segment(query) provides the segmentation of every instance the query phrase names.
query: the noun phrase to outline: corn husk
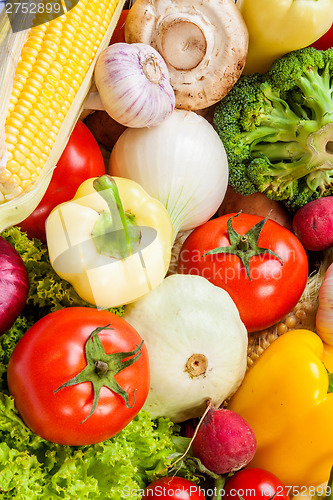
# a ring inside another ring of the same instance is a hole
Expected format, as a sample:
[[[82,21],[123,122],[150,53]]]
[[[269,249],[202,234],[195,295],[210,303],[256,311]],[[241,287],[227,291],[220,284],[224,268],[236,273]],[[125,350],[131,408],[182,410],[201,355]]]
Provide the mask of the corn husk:
[[[13,81],[17,63],[19,59],[21,51],[27,35],[27,30],[16,33],[12,33],[11,25],[4,6],[0,14],[0,65],[1,69],[0,74],[0,153],[0,161],[4,159],[6,151],[5,140],[5,122],[8,110],[9,100],[11,94]]]
[[[54,169],[66,145],[70,135],[81,113],[93,82],[93,75],[96,62],[100,53],[108,44],[126,0],[119,0],[108,29],[80,88],[63,122],[56,140],[49,156],[37,181],[13,200],[0,204],[0,232],[9,227],[17,224],[30,215],[40,202],[49,184]],[[0,144],[0,159],[4,165],[5,155],[4,128],[15,70],[28,30],[13,33],[7,16],[4,9],[0,15],[0,59],[1,65],[0,80],[1,84],[0,91]]]

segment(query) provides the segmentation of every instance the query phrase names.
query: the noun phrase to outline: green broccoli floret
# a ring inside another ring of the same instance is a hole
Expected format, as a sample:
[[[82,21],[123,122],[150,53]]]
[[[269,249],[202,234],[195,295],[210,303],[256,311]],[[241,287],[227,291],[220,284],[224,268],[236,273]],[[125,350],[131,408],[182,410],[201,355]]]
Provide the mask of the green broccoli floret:
[[[311,48],[305,48],[290,53],[275,61],[270,70],[263,75],[257,74],[242,76],[233,88],[219,104],[216,108],[214,116],[214,125],[225,147],[229,164],[229,182],[236,191],[242,194],[251,194],[255,192],[263,192],[271,199],[283,201],[290,210],[295,210],[314,199],[333,194],[333,49],[322,51]]]

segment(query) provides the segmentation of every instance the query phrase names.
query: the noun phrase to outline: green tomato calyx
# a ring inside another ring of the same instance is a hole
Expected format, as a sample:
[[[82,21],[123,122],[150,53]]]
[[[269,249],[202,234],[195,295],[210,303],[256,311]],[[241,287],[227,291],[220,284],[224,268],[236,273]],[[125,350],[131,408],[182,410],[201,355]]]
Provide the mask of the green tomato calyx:
[[[251,228],[243,235],[238,234],[234,229],[232,225],[232,219],[239,216],[241,212],[229,218],[227,224],[229,240],[230,240],[230,245],[225,247],[218,247],[207,252],[203,256],[223,253],[228,254],[233,254],[239,257],[246,270],[247,275],[251,282],[249,266],[250,259],[254,256],[265,254],[276,256],[283,266],[283,259],[273,251],[267,248],[258,247],[258,240],[261,232],[270,214],[265,218],[260,221]]]
[[[91,382],[93,387],[94,395],[93,405],[89,414],[81,423],[83,423],[90,417],[97,407],[101,388],[104,386],[108,388],[113,392],[121,396],[124,400],[127,408],[132,408],[135,403],[135,389],[133,395],[133,403],[131,407],[129,404],[129,394],[115,381],[115,375],[137,361],[142,353],[141,349],[143,341],[134,349],[128,352],[119,352],[108,354],[107,355],[98,334],[104,330],[112,330],[109,324],[95,329],[88,338],[85,347],[85,353],[87,364],[82,371],[68,381],[63,384],[54,391],[55,393],[64,388],[85,382]]]

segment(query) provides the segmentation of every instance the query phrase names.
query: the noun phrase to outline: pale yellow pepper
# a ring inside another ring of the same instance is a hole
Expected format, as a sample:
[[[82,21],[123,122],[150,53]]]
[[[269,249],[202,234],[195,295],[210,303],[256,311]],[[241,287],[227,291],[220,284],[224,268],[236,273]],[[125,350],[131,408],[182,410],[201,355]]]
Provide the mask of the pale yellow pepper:
[[[244,71],[245,74],[256,72],[262,73],[268,70],[274,60],[291,51],[308,46],[321,37],[331,26],[333,22],[333,0],[237,0],[236,4],[240,10],[247,26],[249,33],[249,46],[247,59]]]
[[[248,371],[240,387],[231,400],[228,408],[238,413],[251,425],[257,440],[257,449],[250,466],[266,469],[275,474],[287,486],[293,487],[292,494],[302,487],[317,486],[328,480],[333,462],[333,393],[328,393],[329,381],[327,370],[333,369],[332,356],[316,333],[306,330],[295,330],[286,333],[273,342],[255,362]],[[329,366],[324,366],[323,359],[329,359]]]
[[[173,232],[171,220],[164,206],[157,200],[149,196],[140,185],[132,180],[104,175],[99,178],[87,180],[81,184],[72,200],[59,205],[50,214],[46,223],[46,233],[49,255],[51,264],[59,276],[71,283],[80,297],[86,301],[100,308],[117,307],[134,301],[148,293],[161,283],[166,274],[170,262]]]

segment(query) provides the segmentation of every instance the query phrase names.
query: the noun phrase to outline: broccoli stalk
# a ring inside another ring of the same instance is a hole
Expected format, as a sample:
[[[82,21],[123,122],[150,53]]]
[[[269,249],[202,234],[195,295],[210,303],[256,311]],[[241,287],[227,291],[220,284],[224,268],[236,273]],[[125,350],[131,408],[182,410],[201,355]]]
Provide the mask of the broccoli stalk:
[[[313,199],[333,194],[333,48],[324,52],[311,48],[306,48],[288,54],[275,62],[270,70],[264,75],[255,74],[242,77],[216,108],[214,116],[214,124],[224,144],[228,156],[230,176],[228,181],[236,191],[247,195],[258,191],[265,193],[270,198],[283,201],[289,209],[295,210]]]

